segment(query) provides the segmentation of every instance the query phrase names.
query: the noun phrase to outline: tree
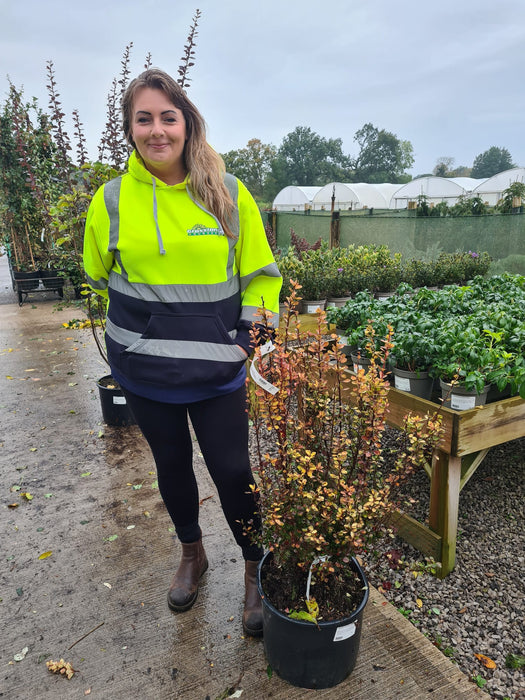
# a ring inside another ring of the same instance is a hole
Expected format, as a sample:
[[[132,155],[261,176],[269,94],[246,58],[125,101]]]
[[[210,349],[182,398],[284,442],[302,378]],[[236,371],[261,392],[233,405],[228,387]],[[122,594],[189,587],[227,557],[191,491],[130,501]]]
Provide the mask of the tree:
[[[308,127],[298,126],[294,131],[285,136],[277,152],[277,157],[273,160],[269,182],[270,189],[275,190],[273,196],[283,187],[289,185],[308,186],[323,185],[331,181],[344,181],[349,179],[351,170],[351,159],[342,152],[342,138],[327,139],[314,132]]]
[[[500,148],[493,146],[486,151],[478,155],[474,161],[471,173],[471,177],[476,178],[488,178],[500,172],[516,167],[512,160],[511,156],[508,150],[504,148]]]
[[[239,178],[248,188],[257,199],[263,197],[266,179],[271,169],[271,164],[277,153],[276,146],[269,144],[264,144],[258,139],[254,138],[249,140],[246,147],[242,149],[230,151],[222,156],[225,162],[227,171]]]
[[[405,171],[414,164],[413,149],[412,144],[408,141],[399,140],[394,134],[383,129],[380,130],[371,123],[367,123],[361,129],[356,132],[354,139],[361,148],[354,165],[355,169],[354,177],[355,181],[370,182],[374,183],[389,182],[397,183],[409,181],[410,177]]]
[[[455,161],[453,157],[441,157],[436,161],[436,165],[433,170],[433,175],[440,177],[450,177],[450,172]]]

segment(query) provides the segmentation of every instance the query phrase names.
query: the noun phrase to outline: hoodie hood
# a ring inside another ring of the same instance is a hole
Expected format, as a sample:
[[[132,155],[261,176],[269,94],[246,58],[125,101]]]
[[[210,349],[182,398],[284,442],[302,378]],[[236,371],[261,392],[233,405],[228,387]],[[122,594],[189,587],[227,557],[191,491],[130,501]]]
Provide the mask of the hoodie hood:
[[[128,161],[128,170],[130,174],[138,180],[152,186],[152,212],[155,224],[159,248],[159,252],[162,256],[166,254],[158,221],[158,211],[156,191],[158,189],[174,188],[175,189],[187,189],[187,185],[189,181],[189,174],[185,177],[184,181],[175,185],[169,185],[152,175],[145,167],[136,150],[134,150],[131,155]]]

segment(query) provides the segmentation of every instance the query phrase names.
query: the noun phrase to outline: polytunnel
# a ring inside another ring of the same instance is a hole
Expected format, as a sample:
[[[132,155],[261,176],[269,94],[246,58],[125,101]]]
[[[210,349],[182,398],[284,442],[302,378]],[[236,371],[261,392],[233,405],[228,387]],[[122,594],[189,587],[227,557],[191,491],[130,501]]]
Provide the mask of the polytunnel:
[[[272,209],[279,211],[302,211],[311,206],[314,195],[321,189],[319,186],[295,186],[291,185],[284,188],[278,193],[273,201]]]
[[[495,206],[502,197],[504,190],[508,188],[511,184],[518,181],[525,182],[525,168],[519,167],[501,172],[485,180],[474,189],[473,194],[478,195],[491,206]]]
[[[420,195],[425,195],[429,204],[433,203],[437,204],[445,200],[450,205],[455,204],[460,196],[466,193],[465,189],[459,184],[452,179],[435,176],[425,176],[427,177],[418,178],[407,183],[395,192],[391,200],[390,207],[394,209],[407,208],[409,202],[415,202]]]
[[[366,208],[370,209],[373,208],[384,209],[388,208],[388,202],[379,188],[385,186],[366,183],[344,183],[332,182],[321,188],[316,194],[313,199],[312,206],[314,210],[325,210],[330,211],[332,203],[332,196],[335,195],[334,206],[334,210],[353,210]]]

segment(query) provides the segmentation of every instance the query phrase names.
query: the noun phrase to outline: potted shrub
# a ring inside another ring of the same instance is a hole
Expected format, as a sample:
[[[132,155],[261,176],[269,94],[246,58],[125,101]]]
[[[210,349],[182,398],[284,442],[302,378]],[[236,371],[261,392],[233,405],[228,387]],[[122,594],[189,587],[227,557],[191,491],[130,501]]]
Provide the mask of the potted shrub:
[[[109,373],[97,380],[97,385],[104,422],[108,425],[117,426],[126,426],[135,424],[135,420],[127,404],[126,399],[119,384]],[[103,336],[105,329],[105,300],[95,293],[89,290],[88,285],[82,284],[85,289],[83,293],[86,299],[89,324],[100,355],[109,368]]]
[[[314,313],[319,308],[324,309],[329,291],[329,281],[326,272],[327,247],[325,243],[320,248],[308,250],[302,253],[300,263],[298,267],[296,281],[302,286],[301,294],[302,298],[300,306],[301,313]]]
[[[497,349],[494,345],[495,336],[480,330],[475,323],[470,323],[467,317],[454,317],[452,318],[442,318],[442,324],[436,336],[436,352],[433,363],[432,374],[439,378],[445,406],[458,410],[465,410],[485,403],[490,385],[490,375],[497,363]]]
[[[407,417],[388,472],[384,468],[390,450],[383,440],[389,385],[384,375],[392,343],[388,334],[378,352],[373,328],[369,328],[371,371],[350,375],[338,344],[333,348],[326,338],[325,312],[318,311],[316,330],[304,331],[286,315],[273,341],[273,351],[257,347],[254,359],[258,384],[250,384],[250,413],[253,421],[258,462],[257,490],[263,533],[253,538],[268,550],[258,569],[258,587],[263,600],[264,649],[271,667],[280,677],[297,686],[315,688],[335,686],[351,672],[355,664],[368,588],[366,576],[356,557],[367,560],[377,538],[388,526],[401,482],[423,463],[440,436],[440,419]],[[295,289],[288,302],[292,311],[298,302]],[[352,406],[345,394],[350,391],[355,395]]]
[[[392,323],[395,323],[394,331],[392,357],[392,372],[394,379],[394,385],[397,389],[405,391],[430,401],[433,387],[433,379],[430,372],[435,356],[435,342],[434,337],[436,324],[431,315],[410,304],[405,310],[392,315]]]

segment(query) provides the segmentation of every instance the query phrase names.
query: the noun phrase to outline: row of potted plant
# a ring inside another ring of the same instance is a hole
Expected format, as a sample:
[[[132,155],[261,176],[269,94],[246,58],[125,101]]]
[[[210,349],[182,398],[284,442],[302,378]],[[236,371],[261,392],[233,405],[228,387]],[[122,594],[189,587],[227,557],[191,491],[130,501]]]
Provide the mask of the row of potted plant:
[[[392,253],[386,245],[352,246],[330,249],[325,241],[318,248],[301,251],[291,248],[284,252],[276,252],[277,263],[283,277],[283,285],[281,293],[281,303],[290,295],[291,279],[301,284],[301,295],[304,300],[319,300],[344,298],[365,290],[375,293],[392,293],[403,281],[415,288],[439,286],[449,284],[463,284],[477,275],[484,275],[488,270],[491,261],[488,253],[467,252],[441,253],[437,259],[431,261],[416,259],[403,260],[400,253]]]
[[[449,285],[437,291],[423,288],[416,291],[408,284],[400,285],[394,295],[383,301],[377,300],[370,292],[362,291],[342,307],[327,309],[327,320],[336,326],[352,348],[362,356],[366,356],[366,331],[371,320],[380,339],[391,325],[393,330],[392,368],[419,373],[427,373],[432,378],[459,385],[480,395],[490,385],[525,398],[525,276],[506,274],[486,279],[478,275],[466,286]]]

